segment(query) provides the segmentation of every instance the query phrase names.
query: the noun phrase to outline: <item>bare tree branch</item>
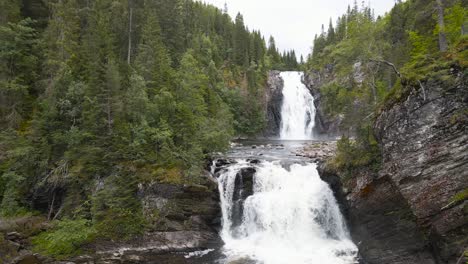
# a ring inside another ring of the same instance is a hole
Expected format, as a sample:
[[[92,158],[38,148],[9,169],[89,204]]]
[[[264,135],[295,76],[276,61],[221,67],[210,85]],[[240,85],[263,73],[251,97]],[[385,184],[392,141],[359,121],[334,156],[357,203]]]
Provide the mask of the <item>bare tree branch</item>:
[[[423,96],[425,102],[426,100],[426,94],[425,89],[420,80],[418,80],[418,82],[423,92]]]
[[[373,62],[382,63],[391,67],[400,79],[401,77],[402,79],[402,74],[400,72],[394,64],[388,61],[384,60],[372,59],[368,59]]]

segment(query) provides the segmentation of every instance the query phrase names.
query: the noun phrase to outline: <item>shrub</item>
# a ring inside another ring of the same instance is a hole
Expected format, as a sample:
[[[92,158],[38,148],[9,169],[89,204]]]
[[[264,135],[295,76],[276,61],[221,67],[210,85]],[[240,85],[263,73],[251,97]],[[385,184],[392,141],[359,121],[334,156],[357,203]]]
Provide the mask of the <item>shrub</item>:
[[[348,176],[353,170],[363,167],[369,168],[374,171],[379,169],[381,162],[381,153],[378,144],[369,127],[368,126],[358,130],[357,136],[356,140],[353,140],[348,137],[343,136],[337,143],[337,152],[333,160],[331,160],[331,164],[334,168]]]
[[[58,259],[62,259],[82,253],[82,247],[86,244],[92,241],[95,236],[95,230],[89,220],[82,219],[72,220],[67,219],[55,222],[55,226],[51,230],[44,232],[33,238],[34,250],[42,254],[54,257]]]
[[[100,220],[95,224],[96,228],[98,237],[106,239],[119,240],[127,240],[132,238],[138,235],[142,234],[146,226],[145,221],[141,212],[136,212],[129,209],[124,209],[117,208],[113,209],[110,209],[105,212],[101,213]]]

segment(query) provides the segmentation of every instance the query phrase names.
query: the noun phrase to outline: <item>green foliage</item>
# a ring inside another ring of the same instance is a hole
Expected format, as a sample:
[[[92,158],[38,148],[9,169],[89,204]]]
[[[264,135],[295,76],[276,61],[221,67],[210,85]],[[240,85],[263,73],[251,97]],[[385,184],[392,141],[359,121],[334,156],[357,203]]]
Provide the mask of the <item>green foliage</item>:
[[[369,126],[359,129],[357,138],[354,140],[344,136],[337,142],[337,154],[331,162],[332,166],[339,171],[341,171],[350,176],[352,176],[352,170],[359,168],[366,167],[372,170],[378,170],[381,162],[381,156],[379,147],[377,142],[371,131]]]
[[[38,38],[38,33],[33,27],[35,22],[29,18],[27,18],[16,23],[9,23],[4,26],[0,26],[0,103],[0,127],[18,128],[21,123],[28,117],[28,111],[31,107],[30,102],[31,95],[34,94],[34,83],[37,79],[38,75],[38,67],[39,63],[38,48],[40,42]]]
[[[94,218],[93,221],[96,229],[97,237],[101,238],[117,240],[126,240],[142,233],[145,227],[145,223],[141,209],[141,204],[136,195],[137,191],[137,184],[139,179],[135,177],[131,177],[131,173],[135,173],[134,168],[125,164],[121,164],[115,174],[107,178],[100,184],[101,188],[92,198],[92,205],[91,212]]]
[[[457,1],[452,7],[446,9],[444,18],[445,24],[445,32],[448,38],[449,43],[456,45],[462,36],[461,32],[463,26],[466,22],[468,18],[468,13],[467,8],[462,5],[461,1]],[[437,26],[434,33],[437,34],[439,33],[439,27]]]
[[[82,253],[82,247],[91,241],[95,235],[95,230],[92,226],[90,221],[81,219],[72,220],[68,219],[54,222],[54,227],[51,229],[40,234],[33,238],[34,250],[42,254],[54,257],[58,259],[62,259]]]
[[[454,203],[458,203],[468,199],[468,188],[466,189],[465,189],[459,192],[453,197],[451,198],[451,202]]]
[[[299,70],[300,66],[302,66],[303,61],[300,62],[301,64],[298,63],[296,55],[294,50],[286,51],[281,54],[276,46],[275,39],[270,35],[268,50],[267,48],[267,53],[268,57],[267,58],[271,67],[276,70],[287,71],[295,71]]]
[[[136,212],[131,210],[119,209],[110,209],[100,213],[100,217],[99,221],[95,226],[98,238],[102,238],[116,240],[127,240],[133,238],[138,235],[142,234],[146,225],[145,220],[140,212]]]
[[[2,175],[1,182],[7,183],[3,187],[0,215],[5,216],[16,216],[21,215],[27,212],[20,204],[21,198],[22,198],[19,191],[19,187],[24,178],[18,175],[13,172],[7,172]]]
[[[384,109],[406,98],[411,91],[423,89],[425,81],[444,82],[449,87],[453,87],[455,79],[450,68],[465,69],[467,62],[467,37],[462,35],[462,26],[466,20],[466,8],[461,0],[444,1],[445,13],[445,31],[449,44],[449,50],[443,54],[439,53],[437,18],[435,13],[436,1],[409,0],[397,2],[391,11],[382,17],[374,17],[370,8],[364,5],[360,8],[356,5],[339,18],[336,24],[330,23],[327,31],[322,26],[322,32],[315,37],[313,51],[307,62],[306,70],[320,75],[321,101],[325,114],[341,121],[341,130],[357,137],[356,141],[342,140],[336,164],[340,168],[350,168],[358,164],[373,164],[372,158],[364,152],[373,140],[359,140],[360,127],[364,127],[373,117],[378,109]],[[355,154],[360,158],[351,158]]]
[[[260,32],[247,29],[240,14],[234,22],[227,14],[216,8],[198,1],[180,0],[133,1],[113,0],[80,1],[76,0],[47,1],[47,4],[12,1],[0,2],[0,141],[0,215],[13,216],[36,210],[51,218],[91,219],[91,223],[65,221],[37,239],[47,242],[41,250],[58,258],[70,254],[81,246],[82,242],[66,241],[61,236],[68,229],[89,227],[97,237],[104,239],[128,239],[142,233],[146,226],[137,192],[139,182],[158,182],[174,184],[200,183],[205,158],[210,152],[225,151],[234,135],[255,135],[264,127],[265,117],[263,102],[266,73],[271,68],[270,59],[264,39]],[[275,48],[280,63],[287,59],[287,65],[296,67],[297,62],[293,50],[281,55]],[[55,244],[64,241],[64,249]]]

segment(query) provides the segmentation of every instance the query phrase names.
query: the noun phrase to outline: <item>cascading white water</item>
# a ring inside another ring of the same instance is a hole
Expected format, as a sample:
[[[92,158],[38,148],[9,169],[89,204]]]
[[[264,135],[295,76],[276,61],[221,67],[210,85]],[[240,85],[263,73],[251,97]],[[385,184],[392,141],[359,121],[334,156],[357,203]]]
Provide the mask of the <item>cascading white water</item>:
[[[299,72],[281,72],[280,75],[284,82],[283,92],[282,90],[283,97],[283,101],[281,113],[281,119],[280,138],[286,140],[303,140],[312,139],[313,133],[313,128],[315,125],[315,107],[313,101],[314,100],[310,92],[302,82],[303,73]]]
[[[233,226],[233,196],[235,189],[236,175],[241,169],[252,165],[239,159],[236,163],[222,173],[218,178],[221,197],[221,204],[223,216],[223,225],[221,236],[225,243],[224,252],[227,257],[226,263],[237,260],[248,259],[264,264],[318,264],[336,264],[355,263],[357,249],[350,239],[338,206],[332,192],[326,183],[321,180],[314,164],[301,165],[297,164],[291,166],[289,170],[285,169],[277,162],[264,162],[257,166],[257,172],[254,178],[254,193],[244,201],[242,221],[240,225]]]

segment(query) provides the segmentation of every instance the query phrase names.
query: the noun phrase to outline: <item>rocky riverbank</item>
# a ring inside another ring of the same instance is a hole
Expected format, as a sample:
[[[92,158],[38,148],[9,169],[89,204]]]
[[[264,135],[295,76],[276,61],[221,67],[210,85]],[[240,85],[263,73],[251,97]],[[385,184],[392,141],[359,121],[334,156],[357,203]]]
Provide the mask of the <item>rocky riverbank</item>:
[[[328,141],[317,141],[312,143],[308,143],[303,147],[293,152],[298,156],[308,158],[317,163],[323,162],[335,155],[337,146],[337,140],[330,140]]]

